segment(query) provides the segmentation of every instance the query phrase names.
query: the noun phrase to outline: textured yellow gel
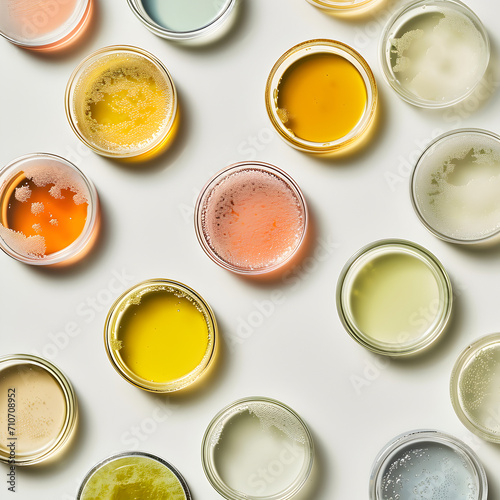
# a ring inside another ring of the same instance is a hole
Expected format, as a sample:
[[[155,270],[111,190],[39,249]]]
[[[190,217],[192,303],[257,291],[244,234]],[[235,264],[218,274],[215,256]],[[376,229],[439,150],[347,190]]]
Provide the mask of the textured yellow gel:
[[[202,309],[193,298],[177,290],[167,287],[152,287],[138,297],[132,297],[117,321],[115,328],[114,348],[124,365],[139,378],[156,383],[167,383],[175,381],[193,372],[203,360],[213,342],[208,319]]]
[[[148,500],[185,500],[186,496],[179,480],[174,473],[164,465],[150,458],[141,456],[131,456],[116,459],[98,469],[90,478],[85,486],[81,495],[81,500],[135,500],[139,499]]]
[[[279,117],[285,126],[298,138],[313,142],[331,142],[342,138],[349,134],[360,121],[365,111],[367,102],[367,90],[362,76],[355,66],[345,58],[336,54],[324,53],[319,53],[303,57],[290,66],[285,72],[278,86],[277,104]]]
[[[173,111],[173,92],[166,78],[155,65],[142,56],[130,54],[113,54],[101,58],[91,65],[81,77],[74,95],[74,108],[80,131],[85,138],[96,147],[118,153],[125,153],[143,148],[155,142],[161,135]]]

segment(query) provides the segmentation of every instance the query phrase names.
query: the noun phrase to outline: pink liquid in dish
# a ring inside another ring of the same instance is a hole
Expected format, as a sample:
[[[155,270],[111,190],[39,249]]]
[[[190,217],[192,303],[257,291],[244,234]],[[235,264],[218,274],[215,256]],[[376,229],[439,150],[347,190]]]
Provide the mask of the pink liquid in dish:
[[[245,271],[257,271],[270,268],[276,268],[293,254],[302,241],[305,229],[305,207],[295,190],[285,181],[273,173],[256,168],[246,168],[228,174],[214,185],[203,203],[201,216],[203,233],[208,244],[215,254],[225,263]]]

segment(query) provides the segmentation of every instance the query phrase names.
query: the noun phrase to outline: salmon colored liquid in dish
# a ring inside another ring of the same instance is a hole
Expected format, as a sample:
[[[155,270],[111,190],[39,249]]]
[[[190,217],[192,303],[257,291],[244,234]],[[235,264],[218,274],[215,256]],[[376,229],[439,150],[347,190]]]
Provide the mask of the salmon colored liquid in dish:
[[[202,216],[203,230],[207,242],[219,258],[231,265],[248,270],[256,270],[268,267],[284,261],[294,252],[300,243],[304,230],[304,210],[296,193],[281,179],[269,172],[250,168],[230,174],[215,185],[204,204]]]
[[[78,3],[77,0],[7,0],[8,15],[10,18],[11,28],[27,39],[34,39],[58,30],[68,21],[74,13]]]
[[[290,66],[285,72],[278,86],[277,104],[279,117],[285,126],[297,137],[304,140],[314,142],[332,142],[347,136],[359,122],[364,114],[367,103],[367,91],[362,76],[356,67],[345,58],[339,55],[327,53],[320,53],[303,57]]]
[[[81,234],[86,224],[88,209],[88,199],[83,188],[70,178],[52,168],[43,166],[36,169],[30,169],[29,178],[23,171],[12,181],[10,189],[5,190],[1,205],[1,215],[0,234],[15,250],[24,255],[42,257],[62,250],[72,244]]]

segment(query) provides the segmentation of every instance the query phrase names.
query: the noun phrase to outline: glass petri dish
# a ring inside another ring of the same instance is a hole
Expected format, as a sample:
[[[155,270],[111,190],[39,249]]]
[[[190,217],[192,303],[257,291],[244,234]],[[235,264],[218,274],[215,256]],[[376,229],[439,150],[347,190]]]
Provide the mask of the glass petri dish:
[[[442,135],[433,141],[424,151],[415,166],[411,179],[411,200],[417,216],[427,229],[440,239],[453,243],[468,244],[484,242],[500,233],[500,136],[488,131],[477,129],[460,129]]]
[[[174,466],[162,459],[152,454],[140,452],[126,452],[114,455],[98,463],[88,472],[81,485],[77,495],[77,500],[113,500],[119,498],[129,499],[148,498],[174,498],[178,500],[191,500],[191,495],[185,479]]]
[[[378,95],[374,76],[369,66],[359,53],[349,46],[337,41],[325,39],[317,39],[301,43],[293,47],[280,57],[272,69],[267,81],[265,95],[267,113],[274,127],[282,139],[296,149],[310,153],[332,153],[351,145],[364,135],[375,117]],[[336,87],[337,92],[331,92],[332,85]]]
[[[147,158],[167,146],[172,136],[177,115],[177,93],[172,79],[166,67],[153,55],[139,48],[130,46],[109,46],[95,52],[82,61],[72,74],[66,88],[65,100],[66,114],[71,127],[79,139],[97,154],[114,158]]]
[[[239,400],[229,405],[216,415],[206,430],[202,445],[202,463],[204,471],[213,488],[222,496],[228,500],[289,500],[305,485],[312,469],[314,458],[314,446],[311,434],[303,420],[289,407],[273,399],[258,397],[251,397]]]
[[[327,10],[338,11],[343,12],[351,11],[370,6],[378,2],[380,0],[307,0],[308,2],[317,7]]]
[[[200,193],[195,208],[195,227],[198,240],[205,253],[216,263],[223,268],[239,274],[256,275],[274,271],[289,262],[301,246],[306,234],[308,220],[306,202],[300,189],[293,179],[278,167],[262,162],[240,162],[225,168],[209,180]]]
[[[230,16],[236,4],[236,0],[195,0],[188,3],[183,0],[175,0],[167,2],[160,0],[128,0],[128,4],[134,13],[146,28],[156,35],[166,39],[184,41],[193,39],[211,34],[218,30]]]
[[[34,465],[56,457],[68,443],[75,430],[77,422],[77,401],[72,385],[63,373],[51,363],[39,357],[22,354],[17,354],[0,357],[0,389],[2,396],[0,403],[0,462],[18,466]]]
[[[82,258],[90,249],[96,238],[99,224],[99,204],[97,192],[92,182],[77,167],[67,160],[59,156],[47,153],[36,153],[17,158],[0,171],[0,248],[9,256],[23,263],[34,265],[68,264]]]
[[[417,353],[433,344],[440,336],[448,323],[451,314],[453,297],[450,280],[444,268],[434,255],[422,247],[410,241],[394,239],[377,241],[361,249],[347,262],[340,275],[337,287],[337,307],[339,316],[346,330],[359,344],[378,354],[393,356],[403,356]]]
[[[484,439],[496,443],[500,443],[500,393],[498,389],[500,382],[500,334],[497,333],[480,338],[470,345],[461,353],[454,366],[452,373],[450,387],[453,407],[460,421],[472,432]]]
[[[489,63],[490,55],[490,45],[487,33],[479,18],[464,4],[457,0],[419,0],[406,5],[390,19],[382,34],[380,46],[380,61],[385,79],[401,98],[413,105],[428,108],[441,108],[453,105],[468,97],[483,78]]]
[[[196,292],[182,283],[165,279],[153,279],[142,282],[123,293],[112,306],[107,317],[104,334],[106,351],[113,366],[124,379],[137,387],[152,392],[164,393],[176,391],[184,388],[198,380],[206,371],[215,357],[218,331],[214,313],[204,299]]]
[[[86,25],[92,11],[92,0],[57,0],[47,1],[33,0],[13,1],[0,2],[0,34],[10,42],[21,47],[34,50],[48,50],[60,48],[74,40]]]
[[[372,468],[369,490],[370,500],[412,500],[419,498],[429,500],[488,500],[488,485],[485,470],[473,450],[453,436],[434,430],[415,430],[399,436],[385,446],[378,456]]]

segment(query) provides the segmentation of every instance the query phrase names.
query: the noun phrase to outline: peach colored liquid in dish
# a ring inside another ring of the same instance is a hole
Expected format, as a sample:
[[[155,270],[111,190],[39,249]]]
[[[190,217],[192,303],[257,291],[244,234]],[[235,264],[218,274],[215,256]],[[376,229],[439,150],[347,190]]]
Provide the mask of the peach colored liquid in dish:
[[[271,173],[261,170],[249,168],[229,174],[213,187],[203,206],[202,218],[203,232],[209,245],[218,257],[227,263],[244,270],[257,270],[278,265],[288,259],[300,244],[304,231],[305,219],[304,208],[297,195],[286,182]]]

